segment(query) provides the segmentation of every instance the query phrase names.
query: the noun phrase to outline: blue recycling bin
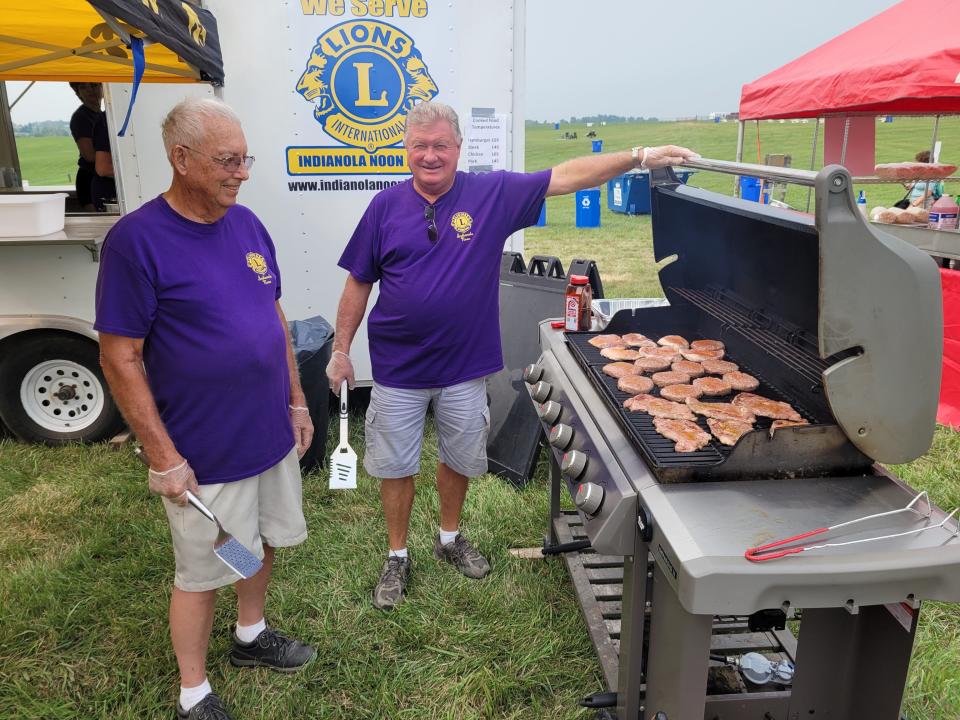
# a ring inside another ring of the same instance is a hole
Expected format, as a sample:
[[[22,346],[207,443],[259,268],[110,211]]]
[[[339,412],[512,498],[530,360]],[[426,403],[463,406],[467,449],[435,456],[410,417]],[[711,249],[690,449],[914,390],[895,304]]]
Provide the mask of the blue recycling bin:
[[[575,192],[576,216],[576,228],[600,227],[600,189],[589,189]]]
[[[650,214],[651,208],[649,172],[645,171],[633,172],[613,178],[607,184],[607,206],[611,211],[627,214]],[[685,184],[694,171],[673,169],[680,182]]]
[[[541,206],[539,216],[535,226],[540,227],[546,226],[546,201],[544,201]]]
[[[760,202],[760,196],[761,180],[757,178],[749,176],[741,176],[740,181],[740,195],[742,199],[754,202]],[[768,186],[763,193],[763,204],[769,204],[770,195]]]
[[[592,140],[592,152],[602,152],[602,144],[603,142],[601,138],[597,140]]]
[[[560,128],[560,123],[558,122],[556,122],[553,124],[554,130],[559,130]]]

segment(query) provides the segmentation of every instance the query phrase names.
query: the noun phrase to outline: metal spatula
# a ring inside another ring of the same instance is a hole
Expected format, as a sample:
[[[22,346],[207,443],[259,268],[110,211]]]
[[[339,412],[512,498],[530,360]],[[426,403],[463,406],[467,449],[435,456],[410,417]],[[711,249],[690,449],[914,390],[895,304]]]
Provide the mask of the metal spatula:
[[[209,520],[217,525],[218,533],[213,549],[218,558],[244,579],[252,578],[262,568],[262,561],[234,537],[226,532],[214,514],[190,491],[186,491],[187,501]]]
[[[348,439],[348,384],[345,379],[341,384],[340,395],[340,437],[338,446],[334,450],[330,459],[330,468],[329,489],[356,489],[356,472],[357,458],[356,454],[349,444]]]

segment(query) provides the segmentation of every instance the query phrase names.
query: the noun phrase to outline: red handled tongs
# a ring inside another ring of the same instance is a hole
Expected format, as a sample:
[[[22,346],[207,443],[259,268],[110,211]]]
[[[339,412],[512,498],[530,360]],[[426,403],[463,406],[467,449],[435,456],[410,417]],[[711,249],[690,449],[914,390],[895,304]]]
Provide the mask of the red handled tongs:
[[[831,526],[813,530],[780,540],[747,549],[744,555],[747,560],[758,562],[770,560],[811,550],[849,545],[889,539],[920,533],[931,529],[944,527],[948,521],[960,512],[960,507],[956,508],[939,523],[903,532],[842,542],[826,543],[818,545],[786,547],[780,550],[775,549],[815,536],[860,523],[905,512],[911,512],[928,519],[932,512],[927,492],[923,491],[904,507],[898,509],[866,516]],[[916,507],[922,498],[925,502],[926,512],[921,511]],[[951,537],[956,537],[960,532],[960,524],[952,532]]]

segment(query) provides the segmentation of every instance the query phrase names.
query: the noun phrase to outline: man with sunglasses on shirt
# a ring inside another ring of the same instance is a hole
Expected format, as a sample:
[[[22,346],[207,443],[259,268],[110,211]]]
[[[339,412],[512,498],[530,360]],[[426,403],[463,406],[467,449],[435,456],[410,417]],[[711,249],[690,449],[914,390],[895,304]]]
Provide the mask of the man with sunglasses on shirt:
[[[229,720],[223,701],[212,691],[205,670],[217,589],[232,583],[237,593],[237,621],[232,633],[231,663],[240,667],[264,666],[284,672],[296,671],[315,657],[314,649],[265,625],[264,606],[276,548],[297,545],[306,539],[298,458],[310,446],[313,432],[280,303],[281,283],[272,239],[256,216],[236,199],[253,163],[237,116],[226,104],[214,99],[189,99],[174,107],[163,122],[163,141],[174,176],[169,190],[121,219],[105,239],[96,291],[96,329],[100,332],[101,364],[113,395],[149,459],[149,490],[162,496],[172,535],[176,565],[169,615],[170,630],[181,679],[177,718]],[[189,490],[212,510],[226,529],[264,561],[260,572],[244,580],[213,553],[218,527],[186,503]]]
[[[498,315],[499,272],[502,249],[509,235],[536,222],[544,198],[596,186],[631,169],[679,165],[696,153],[676,146],[637,147],[630,151],[581,157],[537,173],[493,172],[479,175],[457,171],[462,139],[457,114],[448,106],[434,101],[417,104],[408,114],[404,139],[412,179],[378,193],[366,210],[338,263],[349,272],[338,309],[332,357],[326,372],[336,393],[344,379],[353,387],[354,373],[349,351],[374,283],[379,283],[379,296],[367,322],[374,383],[366,419],[364,467],[371,476],[381,479],[381,497],[390,547],[372,598],[376,608],[391,609],[403,600],[412,565],[406,544],[426,412],[432,404],[440,449],[436,480],[440,503],[440,523],[432,551],[437,560],[448,562],[468,578],[481,579],[491,570],[488,560],[460,533],[461,514],[469,479],[487,471],[486,445],[489,426],[485,378],[503,368]]]

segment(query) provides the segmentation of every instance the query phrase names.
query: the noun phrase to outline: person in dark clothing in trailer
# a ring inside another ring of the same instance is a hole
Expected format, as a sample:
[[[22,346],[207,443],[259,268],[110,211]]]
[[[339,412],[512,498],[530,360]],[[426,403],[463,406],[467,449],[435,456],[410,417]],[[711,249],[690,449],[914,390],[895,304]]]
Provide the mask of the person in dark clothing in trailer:
[[[102,94],[102,84],[91,82],[71,82],[70,85],[82,104],[73,114],[70,121],[71,134],[79,150],[78,165],[75,182],[78,204],[83,211],[92,212],[96,209],[91,197],[91,184],[94,178],[95,151],[93,142],[94,130],[97,123],[105,114],[101,109]]]

